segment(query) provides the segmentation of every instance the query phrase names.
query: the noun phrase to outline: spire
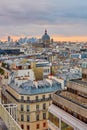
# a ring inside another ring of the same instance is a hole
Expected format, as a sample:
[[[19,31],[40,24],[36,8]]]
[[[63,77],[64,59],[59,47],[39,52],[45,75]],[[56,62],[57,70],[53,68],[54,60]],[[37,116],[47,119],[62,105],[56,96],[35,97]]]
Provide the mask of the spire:
[[[45,28],[45,34],[47,34],[47,30]]]

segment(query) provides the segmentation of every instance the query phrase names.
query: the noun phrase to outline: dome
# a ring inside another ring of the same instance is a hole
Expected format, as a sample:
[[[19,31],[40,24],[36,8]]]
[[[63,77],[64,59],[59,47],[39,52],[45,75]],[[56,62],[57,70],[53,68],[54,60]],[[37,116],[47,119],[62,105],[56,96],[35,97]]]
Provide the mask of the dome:
[[[42,37],[42,41],[45,42],[50,42],[50,37],[47,33],[47,30],[45,30],[45,33]]]

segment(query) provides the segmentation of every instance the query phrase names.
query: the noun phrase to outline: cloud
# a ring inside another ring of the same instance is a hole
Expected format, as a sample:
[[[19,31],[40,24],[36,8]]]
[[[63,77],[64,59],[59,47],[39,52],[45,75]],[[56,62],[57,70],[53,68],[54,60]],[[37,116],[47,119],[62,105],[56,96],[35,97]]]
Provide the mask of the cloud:
[[[69,22],[68,23],[72,21],[73,22],[79,22],[79,18],[81,20],[87,19],[87,7],[83,4],[81,4],[85,2],[81,2],[81,0],[77,0],[77,3],[80,1],[80,5],[76,4],[76,1],[74,0],[73,2],[70,0],[66,0],[66,3],[65,0],[48,0],[48,2],[45,0],[38,0],[35,2],[34,0],[30,1],[25,0],[15,0],[14,2],[10,0],[11,1],[7,0],[7,2],[4,0],[4,1],[0,3],[1,8],[0,11],[0,15],[1,19],[0,21],[0,25],[8,25],[8,24],[12,25],[17,24],[15,25],[26,24],[32,24],[30,23],[37,24],[57,24],[67,22],[65,23]],[[74,18],[74,21],[73,20]]]
[[[30,33],[31,35],[36,33],[37,34],[41,33],[41,29],[43,29],[46,25],[51,32],[56,33],[60,33],[66,35],[74,35],[72,34],[78,35],[82,35],[87,34],[86,28],[87,24],[86,22],[87,20],[87,0],[65,0],[31,0],[33,1],[25,0],[14,0],[16,1],[10,0],[4,0],[0,2],[0,30],[5,33],[1,33],[1,35],[4,35],[9,33],[12,34],[18,34],[22,33],[26,34]],[[32,30],[35,30],[34,33]],[[80,32],[80,28],[82,29]],[[31,31],[31,34],[30,32]]]

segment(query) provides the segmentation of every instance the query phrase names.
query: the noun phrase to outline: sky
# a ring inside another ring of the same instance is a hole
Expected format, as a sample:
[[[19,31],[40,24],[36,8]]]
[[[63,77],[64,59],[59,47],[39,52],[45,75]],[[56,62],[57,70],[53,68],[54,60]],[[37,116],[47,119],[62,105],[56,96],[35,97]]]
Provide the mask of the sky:
[[[9,35],[13,38],[16,39],[20,37],[40,37],[44,34],[44,30],[47,29],[49,35],[55,40],[59,40],[63,41],[65,40],[70,41],[87,41],[87,0],[0,0],[0,39],[2,40],[6,40]]]

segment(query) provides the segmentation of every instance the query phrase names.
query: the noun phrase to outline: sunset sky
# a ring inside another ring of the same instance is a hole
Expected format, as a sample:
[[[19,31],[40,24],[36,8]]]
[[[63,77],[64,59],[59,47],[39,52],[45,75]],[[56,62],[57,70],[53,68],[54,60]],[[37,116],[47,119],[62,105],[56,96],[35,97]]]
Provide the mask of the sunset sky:
[[[54,39],[59,41],[60,40],[65,41],[63,40],[72,41],[87,41],[87,0],[3,0],[1,1],[0,2],[0,39],[2,40],[6,40],[9,35],[13,37],[11,38],[17,39],[20,37],[25,37],[23,36],[30,37],[40,37],[44,34],[44,30],[47,29],[48,30],[48,34]]]

